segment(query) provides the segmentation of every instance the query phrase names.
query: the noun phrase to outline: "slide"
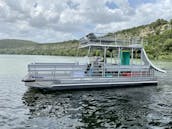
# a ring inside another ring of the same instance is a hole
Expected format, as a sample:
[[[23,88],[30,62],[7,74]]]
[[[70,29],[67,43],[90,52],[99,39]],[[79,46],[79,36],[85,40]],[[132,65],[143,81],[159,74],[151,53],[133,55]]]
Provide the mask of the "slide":
[[[166,71],[159,68],[152,64],[152,63],[147,56],[146,52],[145,51],[143,47],[142,52],[142,58],[146,65],[149,65],[157,71],[159,72],[166,73]]]

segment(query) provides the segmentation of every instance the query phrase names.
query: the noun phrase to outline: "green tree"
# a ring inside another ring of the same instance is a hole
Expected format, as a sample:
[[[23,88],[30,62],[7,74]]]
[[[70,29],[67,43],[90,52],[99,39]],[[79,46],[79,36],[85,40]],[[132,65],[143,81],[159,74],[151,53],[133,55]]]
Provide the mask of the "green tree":
[[[167,51],[171,52],[172,50],[172,39],[167,39],[164,43],[163,47],[164,51]]]

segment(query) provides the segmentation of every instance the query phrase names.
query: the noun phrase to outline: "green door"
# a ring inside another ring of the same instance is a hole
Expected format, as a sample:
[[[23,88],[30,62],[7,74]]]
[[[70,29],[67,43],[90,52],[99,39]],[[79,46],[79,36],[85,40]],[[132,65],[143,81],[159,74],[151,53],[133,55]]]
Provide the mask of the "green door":
[[[130,52],[128,51],[121,51],[120,57],[121,61],[121,65],[130,65]]]

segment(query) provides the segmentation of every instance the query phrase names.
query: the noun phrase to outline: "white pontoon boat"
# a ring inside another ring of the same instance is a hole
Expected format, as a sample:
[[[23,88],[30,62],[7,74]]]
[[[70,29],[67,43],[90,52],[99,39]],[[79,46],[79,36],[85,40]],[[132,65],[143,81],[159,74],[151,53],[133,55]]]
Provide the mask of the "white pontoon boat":
[[[155,71],[164,73],[167,72],[156,67],[150,62],[142,45],[142,41],[140,39],[136,39],[122,40],[117,38],[103,37],[97,37],[92,33],[79,40],[80,42],[79,49],[88,49],[88,55],[90,60],[87,64],[75,63],[32,63],[28,65],[28,73],[22,81],[24,81],[26,86],[34,88],[46,89],[61,90],[79,89],[94,88],[100,88],[121,87],[126,86],[153,85],[157,85],[158,81],[155,75]],[[92,57],[91,52],[95,52],[96,50],[99,55],[93,56]]]

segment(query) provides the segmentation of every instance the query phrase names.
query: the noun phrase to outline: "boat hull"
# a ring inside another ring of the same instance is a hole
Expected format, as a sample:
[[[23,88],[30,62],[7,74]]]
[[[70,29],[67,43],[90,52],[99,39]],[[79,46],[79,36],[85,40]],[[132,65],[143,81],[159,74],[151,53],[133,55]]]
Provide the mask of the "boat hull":
[[[156,80],[151,81],[153,80],[149,81],[127,81],[121,82],[123,81],[119,82],[112,82],[106,83],[108,82],[103,83],[103,82],[98,83],[94,82],[80,83],[75,83],[59,84],[55,84],[51,81],[47,82],[42,81],[36,82],[25,82],[25,85],[29,87],[39,89],[56,90],[74,90],[91,89],[95,89],[100,88],[98,89],[105,88],[109,88],[122,87],[126,87],[143,86],[154,86],[158,84],[158,81]]]

